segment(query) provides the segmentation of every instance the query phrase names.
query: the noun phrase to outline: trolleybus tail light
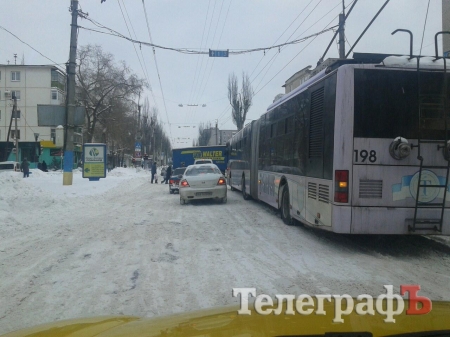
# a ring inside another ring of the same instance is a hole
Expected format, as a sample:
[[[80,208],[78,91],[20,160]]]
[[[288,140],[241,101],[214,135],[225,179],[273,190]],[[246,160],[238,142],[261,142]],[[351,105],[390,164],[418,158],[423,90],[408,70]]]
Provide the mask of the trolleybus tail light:
[[[180,183],[180,187],[190,187],[190,186],[186,180],[182,180]]]
[[[334,200],[335,202],[344,203],[348,203],[349,179],[349,171],[347,170],[336,170],[335,173],[335,189]]]
[[[220,178],[218,181],[218,184],[216,185],[226,185],[226,180],[224,178]]]

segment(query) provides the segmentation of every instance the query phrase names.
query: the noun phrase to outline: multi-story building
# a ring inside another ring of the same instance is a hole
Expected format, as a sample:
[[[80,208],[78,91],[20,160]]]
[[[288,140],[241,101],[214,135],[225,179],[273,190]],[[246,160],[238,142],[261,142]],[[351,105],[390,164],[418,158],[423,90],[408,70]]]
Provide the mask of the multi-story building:
[[[49,164],[51,154],[55,155],[58,149],[53,144],[55,136],[55,126],[38,126],[38,105],[64,105],[66,88],[66,75],[55,66],[45,65],[9,65],[0,65],[0,161],[7,160],[21,161],[26,157],[31,163],[32,167],[36,166],[40,159],[45,161]],[[12,116],[14,95],[17,100],[17,115]],[[19,145],[19,152],[17,156],[13,144],[16,139]],[[11,124],[11,129],[8,145],[7,143],[8,131]],[[41,152],[40,147],[47,151]],[[17,120],[17,131],[15,126]],[[49,152],[53,148],[53,153]]]
[[[209,146],[220,145],[226,145],[226,142],[238,131],[234,130],[220,130],[215,128],[211,128],[211,136],[209,140],[207,145]]]

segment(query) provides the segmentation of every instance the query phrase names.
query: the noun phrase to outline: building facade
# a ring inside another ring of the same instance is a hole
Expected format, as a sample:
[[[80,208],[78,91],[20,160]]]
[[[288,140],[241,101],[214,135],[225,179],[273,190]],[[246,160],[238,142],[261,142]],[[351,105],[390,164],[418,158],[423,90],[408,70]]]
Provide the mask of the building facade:
[[[220,130],[215,128],[211,128],[211,136],[208,142],[207,146],[222,145],[226,145],[226,142],[238,131],[236,130]]]
[[[36,167],[38,162],[46,160],[48,166],[54,157],[60,156],[61,150],[54,146],[55,130],[56,126],[39,126],[38,120],[37,105],[64,105],[66,89],[66,75],[56,67],[47,65],[17,65],[0,65],[0,161],[8,160],[21,161],[26,157],[30,162],[32,167]],[[17,114],[12,116],[14,95],[17,100]],[[16,156],[14,143],[17,139],[19,146],[19,152]],[[9,142],[7,142],[9,128]],[[17,131],[15,127],[17,121]]]

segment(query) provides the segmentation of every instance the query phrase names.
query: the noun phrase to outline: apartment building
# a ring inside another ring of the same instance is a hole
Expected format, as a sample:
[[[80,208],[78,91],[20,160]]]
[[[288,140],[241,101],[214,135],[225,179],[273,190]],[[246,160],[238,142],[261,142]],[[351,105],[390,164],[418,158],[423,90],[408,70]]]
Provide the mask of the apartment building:
[[[55,135],[55,126],[38,126],[38,105],[64,105],[66,88],[66,75],[55,66],[47,65],[0,65],[0,161],[11,160],[21,161],[25,157],[32,163],[31,167],[37,166],[37,162],[44,157],[47,162],[52,159],[50,155],[55,155],[58,150],[53,143]],[[17,115],[12,116],[14,95],[17,99]],[[15,139],[19,145],[19,152],[16,157],[14,146]],[[11,130],[7,144],[8,132],[11,124]],[[50,154],[52,147],[54,151]],[[17,131],[15,127],[17,121]]]

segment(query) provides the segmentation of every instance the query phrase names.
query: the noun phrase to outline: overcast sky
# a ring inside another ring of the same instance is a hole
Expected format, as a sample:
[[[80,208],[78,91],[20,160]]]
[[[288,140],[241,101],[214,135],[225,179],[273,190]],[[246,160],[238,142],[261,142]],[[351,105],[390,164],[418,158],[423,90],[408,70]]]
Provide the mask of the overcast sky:
[[[276,95],[285,91],[282,86],[289,77],[299,70],[309,65],[315,66],[333,35],[331,31],[304,42],[276,49],[220,58],[210,58],[206,55],[190,55],[168,50],[154,49],[160,77],[159,82],[152,48],[144,46],[134,48],[132,43],[124,39],[79,29],[78,45],[96,44],[115,56],[116,61],[124,60],[132,71],[149,82],[154,94],[148,90],[142,95],[148,98],[151,105],[157,107],[167,134],[173,136],[172,147],[190,146],[196,136],[199,122],[218,122],[220,129],[234,129],[227,97],[228,75],[234,72],[239,78],[243,72],[250,75],[255,95],[247,119],[257,119],[272,102]],[[217,49],[242,50],[268,47],[310,35],[338,23],[337,15],[342,11],[342,0],[144,0],[153,43],[162,46],[200,50]],[[69,0],[1,0],[0,21],[0,64],[14,61],[13,53],[18,55],[17,64],[24,56],[25,64],[51,64],[52,62],[37,53],[1,28],[5,28],[56,63],[64,64],[68,60],[70,32]],[[414,35],[414,52],[419,53],[429,0],[391,0],[354,50],[360,52],[409,54],[409,38],[404,32],[392,36],[391,32],[398,28],[410,29]],[[132,35],[138,40],[150,42],[142,0],[79,0],[80,8],[96,21],[129,37],[125,18]],[[347,51],[386,0],[359,0],[347,21],[345,31],[348,42]],[[423,43],[422,54],[434,55],[434,34],[442,29],[441,0],[430,0],[428,15]],[[337,45],[333,44],[327,57],[338,57]],[[93,23],[79,18],[79,26],[94,28]],[[353,0],[345,0],[345,5],[349,6]],[[199,104],[188,108],[187,104]]]

